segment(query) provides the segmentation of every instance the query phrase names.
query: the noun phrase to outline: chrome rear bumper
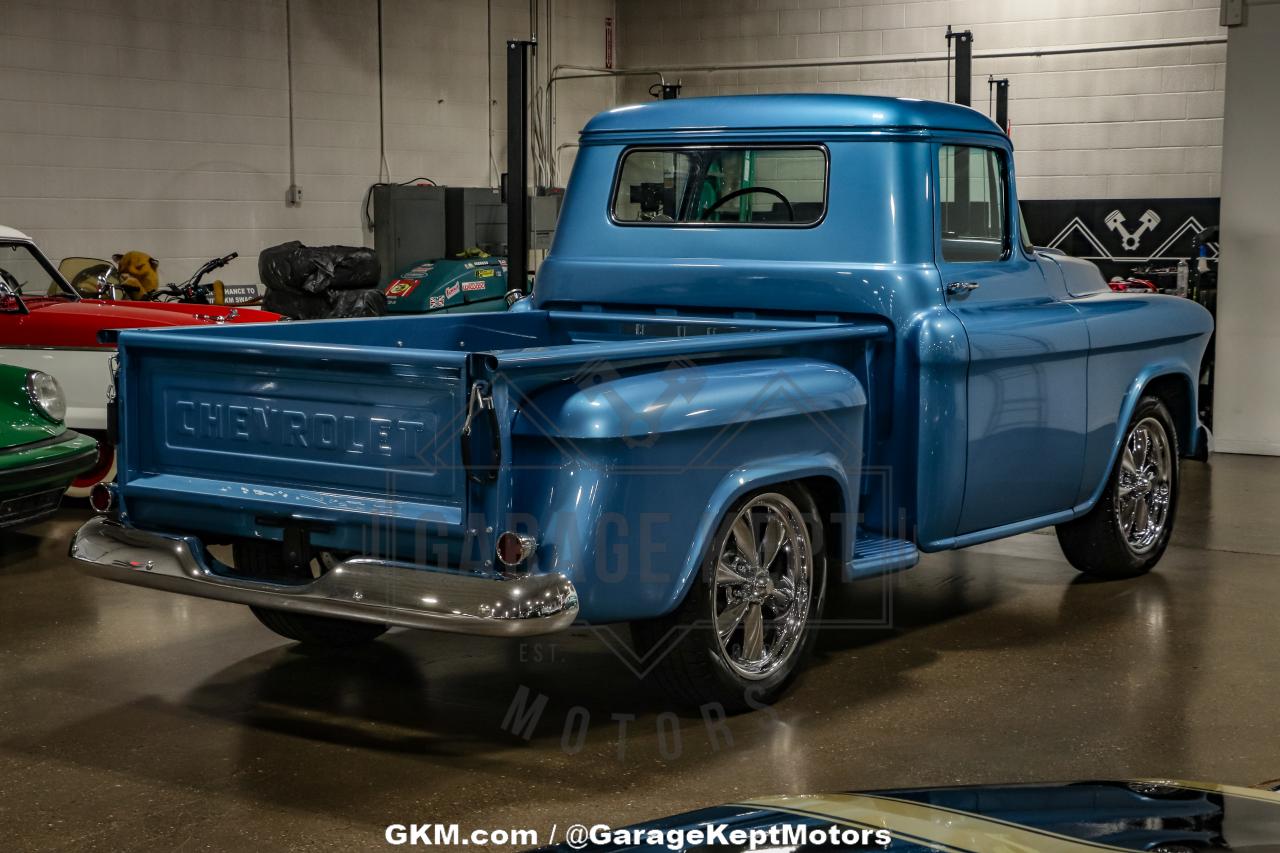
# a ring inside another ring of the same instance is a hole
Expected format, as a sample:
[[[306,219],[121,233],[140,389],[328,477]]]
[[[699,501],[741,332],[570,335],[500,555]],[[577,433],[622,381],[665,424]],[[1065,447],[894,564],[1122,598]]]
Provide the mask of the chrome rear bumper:
[[[400,626],[486,636],[534,636],[568,628],[578,614],[578,596],[572,583],[562,574],[509,576],[473,575],[369,558],[353,558],[343,561],[309,584],[284,585],[230,576],[225,568],[208,557],[196,538],[152,533],[126,527],[103,516],[86,522],[74,535],[69,552],[86,574],[115,581],[242,604],[310,614]]]

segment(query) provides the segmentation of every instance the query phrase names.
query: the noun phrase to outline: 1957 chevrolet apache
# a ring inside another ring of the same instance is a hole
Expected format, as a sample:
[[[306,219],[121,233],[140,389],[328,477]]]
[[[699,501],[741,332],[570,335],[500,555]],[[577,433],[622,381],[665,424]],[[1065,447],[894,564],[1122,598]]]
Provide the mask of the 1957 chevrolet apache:
[[[74,539],[71,552],[91,575],[248,605],[268,628],[304,644],[367,642],[394,625],[484,635],[529,636],[587,623],[629,622],[639,651],[657,653],[653,677],[681,700],[734,706],[773,700],[793,677],[813,640],[828,584],[911,567],[920,553],[953,549],[1055,524],[1066,558],[1082,572],[1109,579],[1149,571],[1167,547],[1177,506],[1180,457],[1203,453],[1208,438],[1196,415],[1197,375],[1212,323],[1202,306],[1168,295],[1111,293],[1093,265],[1032,246],[1018,214],[1011,141],[973,109],[937,103],[869,97],[792,95],[690,99],[611,109],[585,127],[554,243],[530,297],[505,313],[121,332],[115,410],[122,455],[118,486]],[[230,562],[209,552],[214,544],[233,545]]]

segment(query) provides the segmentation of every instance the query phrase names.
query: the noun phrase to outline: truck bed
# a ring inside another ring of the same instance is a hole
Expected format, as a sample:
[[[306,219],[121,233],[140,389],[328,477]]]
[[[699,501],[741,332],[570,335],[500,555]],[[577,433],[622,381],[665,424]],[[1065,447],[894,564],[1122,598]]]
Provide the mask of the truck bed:
[[[567,312],[528,311],[491,314],[325,321],[158,331],[127,331],[119,334],[120,433],[126,452],[118,479],[128,522],[144,529],[201,534],[208,542],[281,536],[291,524],[306,524],[316,547],[371,554],[421,548],[422,534],[449,545],[442,560],[457,561],[467,532],[474,531],[502,500],[480,494],[495,477],[478,476],[478,458],[491,451],[490,469],[510,463],[511,427],[522,399],[546,386],[586,378],[593,370],[626,371],[681,360],[695,363],[786,356],[819,357],[864,372],[848,341],[883,336],[888,328],[881,322],[820,322]],[[481,387],[494,399],[488,437],[463,430]]]

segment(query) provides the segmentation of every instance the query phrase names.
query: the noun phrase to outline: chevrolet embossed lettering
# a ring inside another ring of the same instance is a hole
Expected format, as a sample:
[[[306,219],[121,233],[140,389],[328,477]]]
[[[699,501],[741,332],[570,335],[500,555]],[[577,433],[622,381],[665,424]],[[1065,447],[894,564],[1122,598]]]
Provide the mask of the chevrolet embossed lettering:
[[[334,451],[364,456],[377,456],[389,459],[413,460],[432,438],[421,420],[343,415],[277,407],[269,405],[244,405],[179,399],[173,406],[172,436],[198,439],[203,442],[220,440],[248,442],[277,447]]]

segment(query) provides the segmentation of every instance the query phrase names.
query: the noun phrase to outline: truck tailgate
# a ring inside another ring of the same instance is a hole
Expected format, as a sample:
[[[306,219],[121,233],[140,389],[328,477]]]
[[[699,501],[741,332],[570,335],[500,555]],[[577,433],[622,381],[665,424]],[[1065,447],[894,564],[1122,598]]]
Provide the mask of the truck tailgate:
[[[461,464],[460,428],[465,417],[467,372],[466,353],[273,341],[242,342],[211,337],[151,332],[120,335],[120,385],[125,390],[120,418],[121,443],[127,450],[120,482],[130,515],[149,526],[189,530],[202,528],[253,536],[256,518],[300,519],[333,528],[348,523],[353,529],[333,532],[335,548],[369,525],[371,516],[400,527],[428,522],[447,528],[460,527],[465,514],[466,486]]]

